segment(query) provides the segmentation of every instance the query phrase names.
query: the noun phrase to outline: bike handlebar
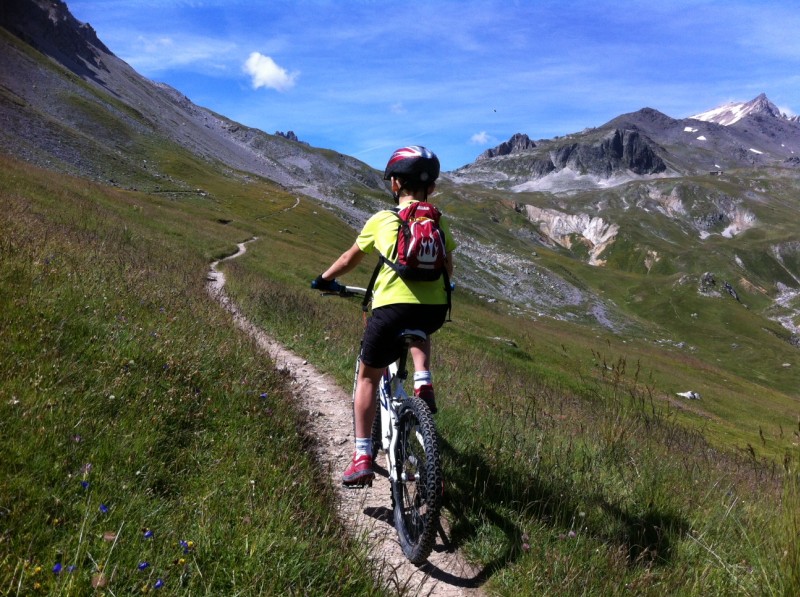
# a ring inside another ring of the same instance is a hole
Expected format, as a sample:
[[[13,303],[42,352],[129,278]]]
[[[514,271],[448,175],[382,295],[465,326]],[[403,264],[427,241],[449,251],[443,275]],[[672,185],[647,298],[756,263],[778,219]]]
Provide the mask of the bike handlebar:
[[[332,295],[344,297],[353,297],[355,296],[362,297],[366,295],[366,289],[361,287],[340,285],[339,289],[324,290],[320,292],[324,295]]]
[[[335,280],[328,282],[328,286],[325,288],[316,288],[316,279],[312,284],[312,288],[320,291],[325,296],[329,296],[334,295],[344,297],[352,297],[356,296],[363,297],[368,293],[366,288],[354,286],[348,286],[340,284]],[[450,291],[454,291],[456,286],[454,282],[450,282]]]
[[[342,286],[336,294],[340,296],[363,296],[367,293],[367,289],[359,286]]]

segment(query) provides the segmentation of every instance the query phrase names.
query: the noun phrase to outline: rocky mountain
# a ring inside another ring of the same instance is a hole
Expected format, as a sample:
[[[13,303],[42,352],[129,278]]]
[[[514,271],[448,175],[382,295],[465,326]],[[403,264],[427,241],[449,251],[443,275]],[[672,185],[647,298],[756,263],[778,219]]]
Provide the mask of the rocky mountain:
[[[796,116],[789,116],[781,112],[779,108],[768,99],[766,94],[762,93],[754,99],[748,102],[732,102],[705,112],[690,117],[690,118],[703,121],[715,123],[726,126],[733,125],[748,116],[774,118],[797,122],[800,118]]]
[[[752,332],[756,337],[779,321],[790,341],[800,342],[800,247],[796,223],[800,206],[800,123],[779,113],[764,96],[728,125],[694,118],[674,119],[650,107],[622,115],[601,126],[555,139],[533,141],[522,132],[481,155],[473,164],[443,175],[436,200],[452,219],[459,246],[458,283],[488,301],[501,302],[524,317],[552,317],[623,333],[659,325],[684,343],[694,329],[667,317],[677,303],[697,305],[697,300],[726,300],[734,289],[739,304],[757,319]],[[269,135],[198,106],[177,89],[145,79],[107,49],[90,26],[74,20],[62,0],[6,0],[0,7],[0,144],[3,152],[54,170],[149,193],[195,191],[192,175],[169,167],[172,155],[240,179],[259,176],[325,203],[356,228],[387,194],[380,174],[356,159],[302,143],[293,131]],[[700,280],[718,280],[722,294]]]
[[[375,194],[386,193],[380,175],[357,159],[312,147],[298,141],[295,133],[271,135],[232,121],[195,104],[180,91],[144,78],[102,44],[89,24],[78,23],[62,0],[4,0],[0,17],[0,118],[0,142],[28,161],[123,186],[141,185],[144,177],[154,187],[180,187],[184,182],[164,172],[154,171],[155,161],[147,159],[152,147],[161,146],[188,151],[209,162],[217,162],[242,175],[260,175],[288,188],[324,201],[350,212],[355,189]],[[45,63],[30,51],[32,47],[51,59]],[[115,155],[113,166],[97,156]]]
[[[797,166],[800,156],[800,121],[783,115],[763,94],[749,103],[728,106],[686,119],[674,119],[652,108],[622,115],[599,127],[551,140],[541,140],[524,147],[519,146],[520,133],[498,147],[481,154],[476,161],[454,172],[456,180],[490,185],[514,191],[572,192],[583,189],[604,188],[636,180],[684,176],[744,167],[779,165]]]
[[[508,141],[502,143],[493,149],[489,149],[482,153],[476,160],[479,160],[502,156],[520,152],[535,148],[536,144],[525,134],[517,133],[511,137]]]

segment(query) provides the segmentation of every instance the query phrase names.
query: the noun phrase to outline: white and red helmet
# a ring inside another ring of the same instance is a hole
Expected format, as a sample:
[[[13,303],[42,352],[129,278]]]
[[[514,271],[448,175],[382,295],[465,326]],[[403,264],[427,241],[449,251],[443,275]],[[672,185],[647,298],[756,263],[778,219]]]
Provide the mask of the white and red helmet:
[[[430,150],[422,146],[407,146],[394,151],[385,169],[384,180],[388,180],[393,177],[400,179],[410,186],[424,186],[432,184],[438,177],[440,172],[440,163],[437,156]]]

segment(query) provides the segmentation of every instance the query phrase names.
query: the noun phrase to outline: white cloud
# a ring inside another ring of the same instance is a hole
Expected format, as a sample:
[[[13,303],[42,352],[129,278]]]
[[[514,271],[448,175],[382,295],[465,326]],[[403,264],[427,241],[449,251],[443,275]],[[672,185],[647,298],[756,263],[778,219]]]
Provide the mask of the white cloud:
[[[252,52],[244,65],[245,72],[251,76],[253,89],[258,89],[262,87],[272,88],[278,91],[285,91],[293,87],[298,73],[289,73],[283,68],[276,64],[273,59],[258,52]]]
[[[398,115],[407,113],[407,110],[402,102],[398,102],[391,105],[390,110],[392,114],[396,114]]]
[[[201,72],[207,74],[224,72],[228,70],[230,59],[236,49],[236,44],[232,42],[200,36],[175,34],[171,35],[139,35],[125,40],[121,45],[122,49],[116,49],[115,53],[141,73],[150,77],[172,70],[187,70]]]
[[[484,131],[482,131],[473,135],[470,140],[472,144],[481,145],[485,145],[490,144],[494,142],[494,138]]]

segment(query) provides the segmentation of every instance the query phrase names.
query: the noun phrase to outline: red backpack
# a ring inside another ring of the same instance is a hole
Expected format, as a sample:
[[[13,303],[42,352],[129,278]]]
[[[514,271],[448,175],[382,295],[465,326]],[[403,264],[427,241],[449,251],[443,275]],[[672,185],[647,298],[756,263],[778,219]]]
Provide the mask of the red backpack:
[[[446,255],[445,233],[439,225],[441,211],[429,202],[417,201],[395,212],[399,221],[397,239],[389,257],[381,255],[370,281],[364,301],[365,311],[371,296],[374,284],[382,265],[386,265],[395,271],[399,277],[407,281],[434,281],[443,276],[449,304],[451,287],[445,265]]]
[[[446,253],[444,232],[439,226],[441,212],[432,204],[419,201],[411,204],[396,213],[400,221],[397,239],[392,255],[394,261],[384,256],[382,261],[396,272],[402,279],[410,281],[432,281],[439,278],[444,270]]]

